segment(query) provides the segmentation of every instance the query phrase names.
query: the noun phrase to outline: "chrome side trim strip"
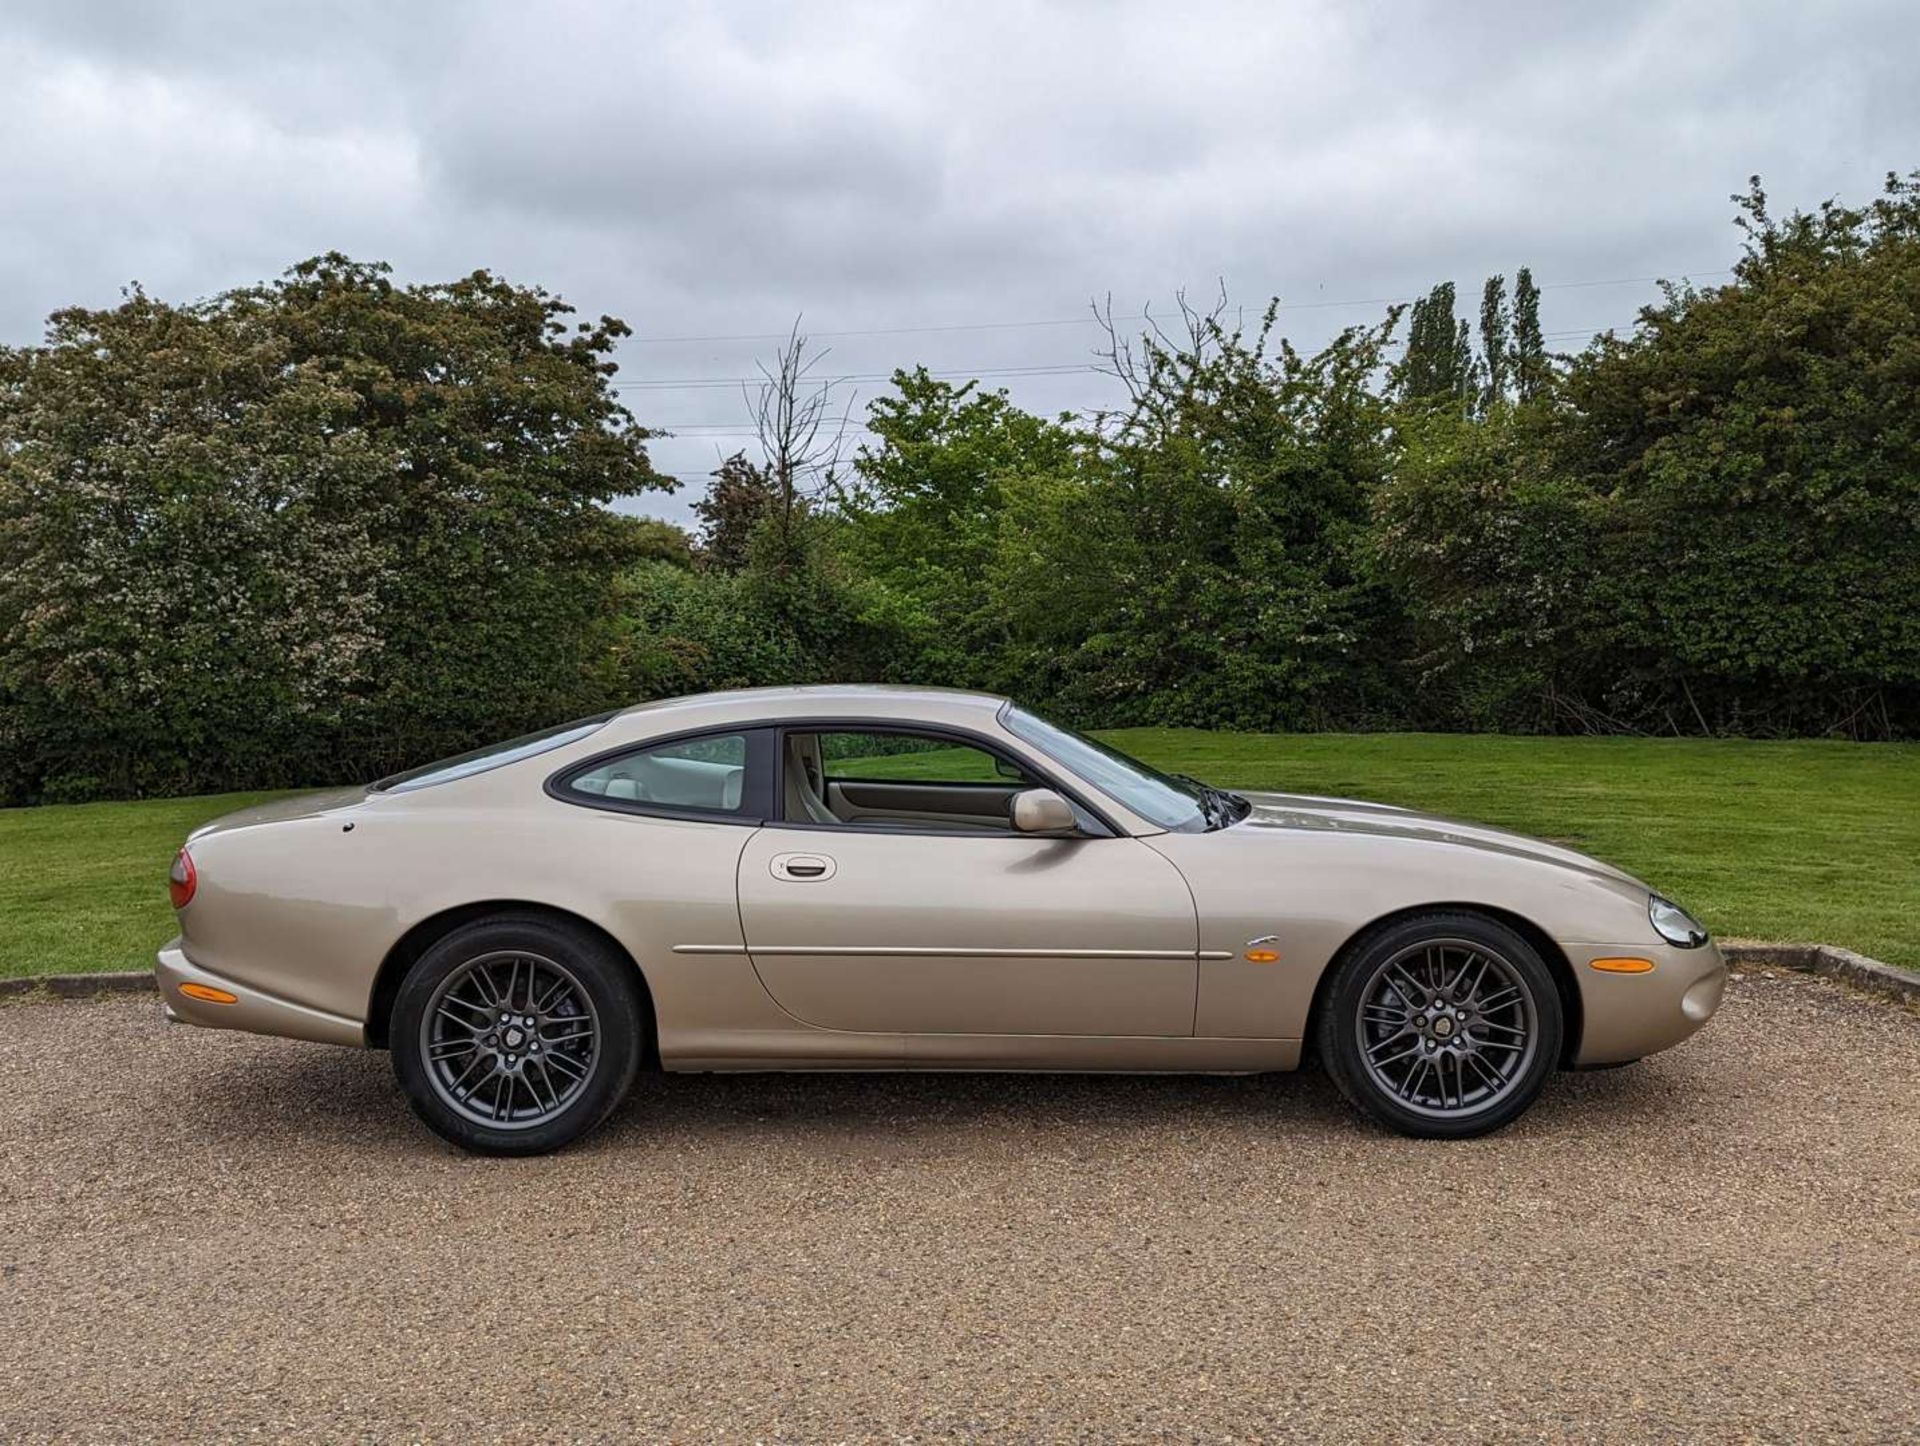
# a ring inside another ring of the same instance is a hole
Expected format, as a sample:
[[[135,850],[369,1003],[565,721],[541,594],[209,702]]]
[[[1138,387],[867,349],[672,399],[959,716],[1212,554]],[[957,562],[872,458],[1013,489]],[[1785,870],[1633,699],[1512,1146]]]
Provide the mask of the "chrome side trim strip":
[[[1234,957],[1230,951],[1206,950],[1196,952],[1149,950],[1080,950],[1041,948],[957,948],[885,946],[794,946],[768,945],[754,951],[764,954],[795,955],[841,955],[927,957],[1030,957],[1148,959],[1198,959],[1202,961],[1225,961]],[[749,953],[747,946],[731,944],[680,944],[671,947],[675,954],[698,955],[739,956]]]
[[[757,955],[803,956],[1037,958],[1194,960],[1195,951],[1163,950],[1063,949],[1042,946],[1030,947],[995,948],[895,946],[813,946],[768,944],[754,947],[747,951]]]

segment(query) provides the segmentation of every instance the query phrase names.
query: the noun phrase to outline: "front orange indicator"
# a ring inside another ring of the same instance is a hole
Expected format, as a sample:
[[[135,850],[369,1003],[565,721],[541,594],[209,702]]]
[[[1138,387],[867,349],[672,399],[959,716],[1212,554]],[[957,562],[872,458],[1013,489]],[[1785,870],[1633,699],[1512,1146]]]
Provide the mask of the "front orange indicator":
[[[1279,956],[1277,952],[1267,949],[1249,949],[1243,954],[1244,959],[1250,962],[1263,964],[1277,962]]]
[[[186,997],[214,1004],[230,1005],[238,1002],[238,996],[228,991],[210,986],[192,982],[185,982],[178,985],[179,992]]]
[[[1654,961],[1640,957],[1604,957],[1590,960],[1590,968],[1604,972],[1622,974],[1641,974],[1653,971],[1655,967]]]

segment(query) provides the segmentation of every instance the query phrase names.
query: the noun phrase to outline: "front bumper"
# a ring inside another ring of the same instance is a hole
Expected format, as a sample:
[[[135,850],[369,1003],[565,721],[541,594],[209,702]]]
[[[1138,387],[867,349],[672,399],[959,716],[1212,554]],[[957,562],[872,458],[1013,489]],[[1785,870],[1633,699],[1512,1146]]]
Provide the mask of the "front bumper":
[[[1584,1023],[1580,1047],[1573,1064],[1583,1066],[1629,1062],[1677,1044],[1701,1028],[1717,1011],[1723,996],[1728,971],[1717,947],[1712,941],[1690,950],[1664,945],[1565,945],[1580,990]],[[1634,974],[1603,972],[1592,968],[1594,958],[1638,957],[1654,961],[1651,972]]]
[[[155,974],[164,1010],[169,1020],[211,1028],[228,1029],[358,1047],[367,1044],[362,1023],[289,1001],[198,967],[188,959],[178,937],[157,952]],[[209,987],[234,996],[233,1003],[215,1003],[180,992],[183,983]]]

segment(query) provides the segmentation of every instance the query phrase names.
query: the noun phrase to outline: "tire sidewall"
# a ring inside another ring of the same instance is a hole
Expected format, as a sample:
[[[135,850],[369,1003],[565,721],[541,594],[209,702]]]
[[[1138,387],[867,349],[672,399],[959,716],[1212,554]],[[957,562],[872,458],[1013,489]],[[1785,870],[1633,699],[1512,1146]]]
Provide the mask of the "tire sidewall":
[[[1424,1138],[1466,1138],[1490,1133],[1507,1125],[1530,1107],[1559,1062],[1564,1036],[1564,1008],[1554,974],[1536,948],[1513,929],[1483,915],[1437,911],[1401,921],[1363,939],[1337,965],[1318,1032],[1318,1046],[1325,1065],[1347,1099],[1374,1120],[1401,1133]],[[1539,1035],[1534,1055],[1516,1087],[1488,1108],[1452,1117],[1436,1117],[1409,1110],[1374,1080],[1364,1063],[1355,1023],[1368,982],[1383,960],[1426,939],[1461,938],[1493,950],[1509,963],[1530,990]]]
[[[631,965],[589,934],[538,918],[506,916],[467,923],[429,947],[409,972],[395,1000],[388,1036],[395,1075],[416,1115],[439,1136],[471,1152],[496,1155],[534,1155],[562,1148],[597,1126],[625,1097],[637,1072],[642,1052],[643,1023]],[[491,1129],[454,1111],[434,1089],[420,1046],[422,1020],[442,982],[465,963],[484,954],[521,950],[564,962],[591,998],[601,1024],[598,1065],[587,1086],[558,1117],[528,1129]]]

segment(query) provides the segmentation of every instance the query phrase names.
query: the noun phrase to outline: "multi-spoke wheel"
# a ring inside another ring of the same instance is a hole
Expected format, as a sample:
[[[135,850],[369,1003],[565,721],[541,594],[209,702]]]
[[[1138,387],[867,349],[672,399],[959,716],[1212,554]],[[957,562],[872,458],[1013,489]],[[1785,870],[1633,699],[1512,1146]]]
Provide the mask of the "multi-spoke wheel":
[[[642,1028],[631,968],[595,939],[536,916],[485,919],[453,932],[423,955],[400,990],[389,1035],[397,1074],[417,1113],[438,1133],[467,1148],[490,1153],[528,1154],[557,1148],[594,1126],[624,1095],[638,1066]]]
[[[559,1117],[591,1080],[599,1064],[597,1011],[577,977],[566,966],[537,953],[506,950],[468,960],[449,974],[437,989],[421,1027],[429,1080],[441,1101],[474,1123],[506,1129],[527,1129]]]
[[[1547,966],[1533,947],[1512,929],[1479,915],[1447,912],[1403,920],[1364,939],[1337,966],[1319,1021],[1318,1040],[1324,1061],[1346,1098],[1377,1120],[1410,1135],[1460,1137],[1485,1133],[1511,1121],[1531,1103],[1560,1055],[1563,1024],[1559,994]]]

